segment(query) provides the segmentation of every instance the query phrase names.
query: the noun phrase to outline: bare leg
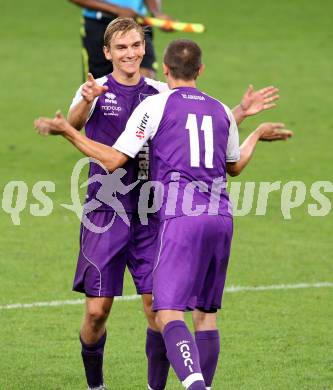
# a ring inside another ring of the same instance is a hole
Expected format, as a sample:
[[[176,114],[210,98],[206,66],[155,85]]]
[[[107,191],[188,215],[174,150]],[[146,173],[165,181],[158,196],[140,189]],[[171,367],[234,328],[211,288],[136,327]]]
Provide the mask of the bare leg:
[[[217,313],[206,313],[198,310],[194,310],[192,314],[193,326],[194,324],[195,331],[203,331],[216,330],[217,328]]]
[[[83,321],[81,328],[80,334],[83,341],[88,344],[92,344],[98,341],[105,332],[105,325],[110,311],[113,303],[113,298],[99,297],[86,297],[86,308]]]
[[[156,314],[152,309],[152,294],[142,294],[142,299],[144,311],[146,316],[149,328],[157,332],[159,332],[159,328],[157,327],[156,320]]]

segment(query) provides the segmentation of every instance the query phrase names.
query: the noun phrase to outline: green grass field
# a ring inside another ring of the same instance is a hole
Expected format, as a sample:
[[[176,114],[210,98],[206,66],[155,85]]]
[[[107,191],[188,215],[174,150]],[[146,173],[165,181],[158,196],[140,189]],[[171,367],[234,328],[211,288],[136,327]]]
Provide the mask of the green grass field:
[[[75,215],[61,207],[60,203],[70,203],[70,174],[80,154],[63,140],[37,137],[33,128],[33,119],[41,115],[52,115],[58,107],[65,112],[81,80],[80,44],[79,35],[80,11],[67,1],[2,1],[0,30],[1,88],[0,196],[2,201],[4,187],[10,180],[24,181],[29,189],[26,207],[20,214],[21,225],[14,226],[9,215],[0,208],[0,390],[85,389],[85,384],[78,340],[78,332],[83,311],[83,305],[5,309],[8,304],[77,299],[82,297],[70,291],[77,257],[79,221]],[[205,23],[208,31],[201,35],[156,33],[156,48],[160,60],[164,46],[170,39],[183,36],[196,39],[203,49],[206,71],[199,83],[199,87],[231,106],[236,105],[249,82],[258,87],[273,84],[280,88],[281,99],[277,108],[245,122],[241,129],[242,138],[261,121],[282,121],[296,133],[294,139],[282,144],[260,144],[252,163],[237,181],[274,182],[302,181],[306,184],[307,194],[304,204],[291,211],[291,220],[284,220],[281,211],[281,191],[270,194],[266,216],[255,216],[255,203],[248,216],[235,218],[235,234],[227,284],[241,286],[293,285],[303,283],[333,282],[332,212],[323,217],[310,217],[307,204],[316,203],[310,196],[311,184],[319,180],[332,182],[333,83],[332,70],[333,57],[332,2],[328,0],[296,0],[233,2],[186,0],[180,1],[164,0],[165,10],[176,18]],[[219,322],[222,339],[222,354],[213,389],[239,390],[333,389],[333,291],[332,287],[226,292]],[[109,321],[105,363],[106,383],[114,390],[146,389],[144,347],[145,321],[139,300],[116,302]],[[55,207],[48,217],[32,217],[29,204],[36,202],[31,193],[33,185],[41,179],[55,182],[55,193],[49,193]],[[167,389],[172,390],[181,388],[172,372]],[[127,276],[125,294],[130,295],[135,293],[131,280]],[[328,198],[333,202],[333,193],[326,193]]]

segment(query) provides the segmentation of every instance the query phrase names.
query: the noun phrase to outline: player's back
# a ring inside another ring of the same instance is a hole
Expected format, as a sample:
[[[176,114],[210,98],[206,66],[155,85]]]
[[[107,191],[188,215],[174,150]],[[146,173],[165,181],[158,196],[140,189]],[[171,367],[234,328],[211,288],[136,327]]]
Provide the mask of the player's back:
[[[164,193],[163,206],[160,213],[161,219],[171,218],[175,216],[197,214],[196,205],[200,205],[201,212],[215,214],[230,215],[228,194],[225,189],[226,175],[226,162],[238,160],[238,148],[233,150],[230,140],[235,124],[230,110],[220,102],[195,88],[187,87],[182,87],[149,99],[156,104],[160,103],[158,110],[163,112],[156,132],[152,139],[151,173],[153,180],[160,181],[164,186]],[[174,181],[179,182],[179,188],[177,192],[169,191],[170,186]]]

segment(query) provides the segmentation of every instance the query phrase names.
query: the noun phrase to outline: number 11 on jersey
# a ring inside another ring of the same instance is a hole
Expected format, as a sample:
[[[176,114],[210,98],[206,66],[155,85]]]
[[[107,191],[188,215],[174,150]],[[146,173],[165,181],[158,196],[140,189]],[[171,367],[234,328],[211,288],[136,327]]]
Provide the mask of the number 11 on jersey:
[[[190,161],[191,167],[200,167],[200,149],[199,140],[198,123],[196,114],[188,114],[186,125],[186,129],[189,131],[190,143]],[[212,117],[204,114],[200,130],[204,132],[205,156],[205,164],[206,168],[213,168],[213,155],[214,151],[213,138],[213,132]]]

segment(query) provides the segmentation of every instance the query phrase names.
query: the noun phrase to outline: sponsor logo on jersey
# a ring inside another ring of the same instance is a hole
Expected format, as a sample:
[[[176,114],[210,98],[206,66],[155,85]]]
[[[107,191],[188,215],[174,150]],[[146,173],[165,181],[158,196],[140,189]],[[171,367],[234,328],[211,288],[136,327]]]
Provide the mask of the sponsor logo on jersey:
[[[108,92],[106,92],[105,95],[108,99],[115,100],[116,99],[116,95],[112,93]]]
[[[123,109],[118,105],[118,101],[116,100],[116,96],[115,94],[110,92],[106,92],[104,95],[104,105],[102,102],[101,109],[105,116],[119,116],[119,112]]]
[[[149,147],[146,143],[139,153],[138,157],[139,159],[139,166],[138,179],[141,180],[148,180],[149,164]]]
[[[108,92],[106,92],[105,95],[105,102],[107,103],[118,104],[116,99],[116,95],[112,93]]]
[[[144,135],[147,124],[149,117],[150,116],[146,113],[145,113],[142,119],[140,124],[137,128],[136,133],[136,137],[140,139],[140,140],[144,138]]]
[[[136,137],[140,139],[140,140],[144,138],[144,131],[140,129],[139,128],[136,132]]]
[[[102,110],[105,111],[121,111],[121,107],[119,106],[112,106],[105,105],[101,106]]]

